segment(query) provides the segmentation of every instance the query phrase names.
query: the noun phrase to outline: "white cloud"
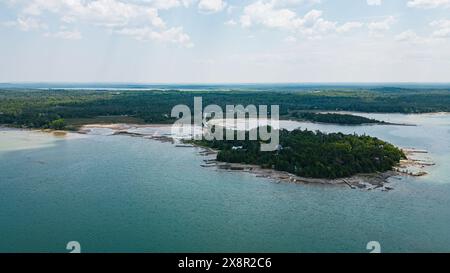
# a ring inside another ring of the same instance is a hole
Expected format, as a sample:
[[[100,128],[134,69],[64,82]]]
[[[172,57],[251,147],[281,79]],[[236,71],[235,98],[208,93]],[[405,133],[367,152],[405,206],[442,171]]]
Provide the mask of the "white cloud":
[[[238,24],[235,20],[231,19],[231,20],[226,21],[224,24],[228,26],[234,26]]]
[[[401,33],[395,37],[396,41],[409,43],[416,44],[420,44],[428,42],[430,40],[421,37],[416,34],[417,33],[412,30],[408,30]]]
[[[320,38],[322,35],[330,33],[340,33],[347,32],[355,28],[361,27],[364,24],[357,22],[350,22],[340,25],[336,22],[327,20],[322,17],[323,13],[322,11],[314,9],[305,14],[303,17],[297,15],[297,13],[287,8],[278,8],[275,1],[265,1],[259,0],[245,7],[243,13],[240,18],[241,27],[249,27],[258,25],[270,28],[276,28],[289,31],[307,36],[309,38]]]
[[[382,4],[382,0],[367,0],[367,4],[371,6],[380,6]]]
[[[416,32],[410,29],[401,33],[395,37],[397,41],[402,42],[406,42],[414,44],[428,44],[437,42],[441,39],[446,38],[450,38],[450,20],[434,20],[429,25],[436,29],[427,37],[423,37],[419,36]]]
[[[198,4],[198,7],[201,12],[210,13],[215,13],[223,10],[227,5],[227,4],[225,1],[221,0],[200,0]]]
[[[443,7],[450,7],[450,0],[412,0],[407,2],[407,6],[413,8],[418,8],[429,9]]]
[[[394,16],[389,16],[384,19],[380,21],[372,22],[368,24],[368,29],[372,32],[377,32],[386,31],[390,29],[392,25],[396,22],[396,20]]]
[[[321,2],[321,0],[271,0],[271,1],[275,8],[276,7],[289,7],[303,5],[311,5],[320,4]]]
[[[53,33],[46,33],[45,36],[48,37],[58,38],[72,40],[78,40],[82,38],[82,36],[80,32],[76,30],[72,31],[66,30],[60,30],[60,31]]]
[[[195,45],[190,41],[190,37],[184,33],[182,27],[176,27],[161,31],[156,31],[149,27],[138,27],[134,28],[125,28],[117,30],[116,33],[124,35],[130,36],[137,40],[144,41],[152,40],[160,42],[168,42],[172,43],[181,44],[188,48],[192,47]]]
[[[165,26],[163,20],[159,17],[157,8],[151,7],[147,7],[135,4],[121,2],[117,0],[96,0],[87,2],[80,0],[32,0],[24,8],[23,13],[30,15],[38,16],[45,12],[49,12],[61,15],[67,17],[71,17],[75,20],[87,22],[99,25],[111,27],[122,26],[135,23],[149,23],[154,26],[159,27]]]
[[[141,2],[148,3],[152,6],[158,9],[168,9],[182,7],[188,8],[189,7],[197,1],[198,0],[140,0]]]
[[[183,33],[181,27],[167,27],[165,23],[158,13],[158,9],[167,9],[191,4],[193,0],[145,0],[126,2],[115,0],[94,0],[90,1],[78,0],[31,0],[27,1],[14,1],[21,9],[18,19],[17,26],[24,30],[33,29],[38,29],[37,24],[32,22],[46,19],[48,14],[52,14],[58,16],[63,23],[67,24],[82,23],[94,26],[105,28],[110,32],[117,33],[126,33],[129,29],[140,30],[144,30],[152,35],[145,35],[148,40],[166,41],[171,42],[178,43],[188,46],[192,45],[187,34]],[[78,34],[58,31],[54,34],[50,34],[46,36],[53,36],[77,38]],[[27,18],[27,22],[20,22],[23,17]],[[141,37],[130,35],[136,38]]]
[[[142,1],[142,2],[151,4],[154,7],[158,9],[165,10],[179,7],[183,5],[183,3],[178,0],[148,0],[146,1]]]
[[[249,5],[244,8],[244,14],[242,15],[240,20],[243,27],[248,27],[254,24],[260,24],[267,27],[292,28],[295,23],[294,20],[298,20],[295,13],[288,9],[275,9],[273,3],[269,2],[258,1],[254,3]]]
[[[160,10],[166,10],[174,8],[182,7],[186,7],[186,8],[190,6],[195,2],[198,0],[128,0],[128,2],[142,4],[146,6],[150,6]],[[122,2],[127,2],[126,0]]]
[[[47,25],[36,18],[30,17],[19,16],[16,20],[2,23],[2,25],[9,27],[16,27],[23,31],[25,31],[46,29],[49,27]]]
[[[432,34],[433,37],[438,38],[450,38],[450,20],[436,20],[432,22],[431,21],[430,26],[437,28]]]
[[[340,26],[336,29],[338,33],[343,33],[348,32],[354,29],[363,27],[364,25],[363,23],[354,21],[356,22],[350,22],[344,23],[344,24]]]

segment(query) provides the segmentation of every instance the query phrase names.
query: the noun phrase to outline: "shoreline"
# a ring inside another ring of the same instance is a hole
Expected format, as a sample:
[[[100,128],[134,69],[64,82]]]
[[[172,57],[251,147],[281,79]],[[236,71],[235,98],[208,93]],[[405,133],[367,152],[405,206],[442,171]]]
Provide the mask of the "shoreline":
[[[252,174],[258,177],[264,178],[277,181],[278,183],[283,182],[287,183],[325,185],[336,186],[347,186],[352,189],[362,189],[369,190],[380,189],[383,191],[389,191],[395,188],[385,185],[390,183],[389,179],[404,176],[413,176],[415,177],[427,175],[426,171],[418,175],[400,171],[398,169],[410,167],[412,164],[416,164],[415,160],[411,157],[404,161],[407,163],[400,162],[396,168],[385,172],[369,173],[361,173],[348,177],[332,179],[326,178],[313,178],[301,177],[288,172],[271,169],[265,169],[258,165],[237,163],[230,163],[217,161],[216,158],[212,159],[205,159],[201,167],[214,167],[218,170],[221,170],[233,172],[244,172]],[[202,155],[217,155],[218,151],[210,148],[202,147],[204,146],[192,145],[195,147],[203,149],[199,154]]]
[[[171,128],[172,124],[89,124],[82,126],[79,130],[74,132],[70,131],[43,129],[34,129],[7,127],[0,127],[7,129],[29,130],[38,132],[51,133],[56,136],[65,137],[71,133],[83,135],[89,134],[92,129],[108,129],[112,130],[111,136],[120,135],[155,140],[160,142],[173,144],[180,148],[199,148],[202,150],[198,154],[202,156],[207,157],[199,167],[208,168],[214,168],[218,171],[240,172],[249,173],[257,177],[273,180],[279,183],[283,182],[287,183],[304,184],[346,186],[352,189],[362,189],[369,190],[380,189],[383,191],[389,191],[394,189],[386,184],[390,183],[389,178],[399,179],[403,176],[419,177],[429,174],[422,169],[432,166],[436,164],[426,159],[417,158],[415,155],[419,154],[423,155],[429,152],[413,148],[400,148],[405,154],[407,158],[403,160],[392,170],[386,172],[368,173],[357,174],[350,177],[332,179],[299,177],[294,174],[282,171],[271,169],[265,169],[257,165],[234,163],[220,162],[216,160],[217,150],[193,144],[184,144],[182,139],[175,139],[169,134],[150,134],[135,132],[130,132],[126,130],[141,128],[161,128],[166,129]]]
[[[283,182],[301,184],[330,185],[339,185],[347,186],[352,189],[363,189],[367,190],[380,189],[385,192],[394,189],[386,184],[390,183],[389,179],[397,177],[406,176],[420,177],[428,174],[422,169],[427,166],[431,166],[435,164],[415,157],[416,154],[425,154],[427,151],[410,148],[400,148],[408,158],[402,161],[392,170],[386,172],[368,173],[357,174],[350,177],[332,179],[299,177],[294,174],[282,171],[271,169],[265,169],[257,165],[235,163],[219,162],[216,158],[218,151],[210,148],[192,144],[183,144],[183,139],[176,139],[169,135],[160,135],[129,132],[126,130],[136,128],[168,128],[172,125],[164,124],[134,125],[135,124],[91,124],[80,127],[80,133],[87,134],[90,129],[99,128],[104,128],[114,130],[113,135],[124,135],[134,137],[138,137],[176,144],[176,147],[185,148],[199,148],[202,150],[197,154],[207,157],[200,166],[204,168],[214,168],[218,171],[243,172],[249,173],[258,177],[274,180],[279,183]],[[418,168],[420,171],[415,172],[410,168]]]
[[[90,124],[82,125],[78,131],[82,130],[86,128],[99,128],[117,130],[124,130],[134,128],[160,128],[165,127],[167,128],[172,126],[172,124],[139,124],[119,123],[112,123],[110,124]]]
[[[280,119],[280,121],[289,121],[307,123],[322,125],[326,125],[343,126],[353,127],[362,126],[408,126],[413,127],[417,126],[416,124],[400,123],[381,122],[371,123],[350,124],[328,123],[298,119],[289,118],[287,119]]]
[[[23,131],[34,132],[50,134],[56,137],[59,137],[63,138],[68,137],[73,137],[78,135],[82,135],[80,132],[76,131],[64,130],[44,129],[34,128],[30,128],[14,127],[3,124],[1,124],[0,127],[0,131],[4,130],[4,131],[8,130],[15,131],[13,130],[19,131]]]

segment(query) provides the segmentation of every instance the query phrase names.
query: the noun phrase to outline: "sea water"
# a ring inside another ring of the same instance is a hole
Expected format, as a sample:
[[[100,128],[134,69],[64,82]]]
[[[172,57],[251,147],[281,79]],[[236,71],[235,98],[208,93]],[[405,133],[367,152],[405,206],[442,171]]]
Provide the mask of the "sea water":
[[[70,241],[79,241],[83,252],[368,252],[365,247],[369,241],[380,241],[382,252],[450,252],[450,114],[409,115],[395,114],[365,114],[370,117],[391,122],[415,124],[416,126],[381,125],[343,126],[283,121],[281,127],[293,129],[298,127],[321,131],[366,134],[378,137],[399,146],[428,150],[427,156],[437,165],[426,168],[428,176],[391,178],[390,183],[394,190],[387,192],[376,190],[353,190],[345,186],[331,186],[282,183],[241,172],[232,172],[200,167],[204,159],[197,148],[178,148],[171,144],[142,138],[104,134],[59,138],[47,133],[9,129],[0,131],[0,252],[68,252],[65,245]]]

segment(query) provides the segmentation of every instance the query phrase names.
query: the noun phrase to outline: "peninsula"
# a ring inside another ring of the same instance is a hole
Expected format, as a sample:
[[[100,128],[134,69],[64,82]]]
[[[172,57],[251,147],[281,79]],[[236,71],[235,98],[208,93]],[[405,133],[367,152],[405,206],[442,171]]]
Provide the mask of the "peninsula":
[[[217,160],[221,162],[233,163],[252,164],[268,169],[287,172],[301,177],[312,178],[322,178],[333,179],[347,177],[362,173],[373,173],[390,171],[406,157],[404,153],[394,145],[370,136],[348,135],[341,133],[326,134],[322,132],[296,129],[292,131],[280,130],[280,143],[276,151],[270,152],[262,152],[260,148],[261,141],[243,140],[209,140],[190,141],[194,144],[218,150]]]

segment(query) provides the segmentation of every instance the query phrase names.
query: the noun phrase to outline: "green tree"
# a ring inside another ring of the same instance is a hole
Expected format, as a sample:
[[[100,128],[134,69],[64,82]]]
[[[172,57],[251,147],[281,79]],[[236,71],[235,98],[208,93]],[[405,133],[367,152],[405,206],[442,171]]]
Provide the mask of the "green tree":
[[[48,124],[48,128],[56,130],[61,130],[65,129],[66,125],[66,123],[64,119],[60,118],[52,121]]]

